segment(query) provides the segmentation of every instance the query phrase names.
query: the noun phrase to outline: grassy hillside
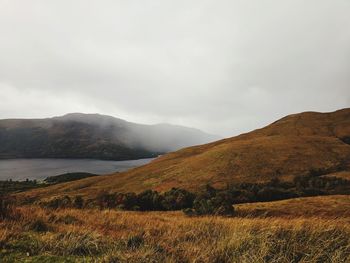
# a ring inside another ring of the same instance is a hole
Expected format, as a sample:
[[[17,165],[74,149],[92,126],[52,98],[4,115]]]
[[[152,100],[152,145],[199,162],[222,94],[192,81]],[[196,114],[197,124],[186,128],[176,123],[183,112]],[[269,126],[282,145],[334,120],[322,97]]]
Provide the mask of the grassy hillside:
[[[155,189],[161,191],[167,190],[173,187],[181,187],[189,190],[196,191],[208,183],[218,187],[224,187],[227,183],[232,184],[247,182],[265,182],[275,178],[283,180],[290,180],[296,176],[307,175],[315,171],[320,175],[339,173],[347,174],[350,169],[350,146],[347,141],[350,136],[350,108],[330,113],[319,113],[309,112],[288,116],[264,128],[242,135],[208,144],[183,149],[160,157],[147,165],[122,173],[85,179],[70,183],[58,185],[44,189],[39,189],[28,193],[30,197],[67,194],[96,195],[99,191],[122,192],[132,191],[137,192],[147,189]]]
[[[267,217],[265,216],[273,217],[299,218],[313,217],[332,218],[341,217],[350,218],[350,195],[333,195],[331,196],[322,196],[298,198],[271,202],[240,204],[235,206],[237,215],[242,216]]]
[[[238,208],[238,212],[245,211],[246,217],[237,216],[233,218],[213,217],[186,217],[180,212],[123,212],[112,210],[82,210],[70,209],[48,210],[37,207],[20,207],[15,211],[12,219],[0,221],[0,257],[3,262],[194,262],[328,262],[350,262],[350,215],[349,196],[336,196],[338,197],[306,198],[284,202],[265,203],[264,209],[274,217],[254,217],[261,209],[260,204],[243,205]],[[290,210],[295,210],[295,202],[297,202],[301,214],[309,214],[302,218],[299,214],[279,217],[288,214]],[[312,215],[308,209],[316,205],[323,209],[312,209]]]

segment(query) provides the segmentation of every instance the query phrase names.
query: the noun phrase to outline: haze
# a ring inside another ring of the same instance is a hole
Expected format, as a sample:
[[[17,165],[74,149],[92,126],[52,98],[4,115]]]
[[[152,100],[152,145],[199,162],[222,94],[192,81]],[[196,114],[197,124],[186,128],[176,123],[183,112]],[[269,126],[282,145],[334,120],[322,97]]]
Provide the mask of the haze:
[[[33,1],[0,0],[0,118],[47,117],[62,115],[69,112],[79,112],[107,114],[130,121],[150,124],[164,122],[195,127],[217,135],[231,136],[260,127],[288,114],[304,111],[330,111],[350,106],[350,1],[342,0],[228,1],[62,1]]]

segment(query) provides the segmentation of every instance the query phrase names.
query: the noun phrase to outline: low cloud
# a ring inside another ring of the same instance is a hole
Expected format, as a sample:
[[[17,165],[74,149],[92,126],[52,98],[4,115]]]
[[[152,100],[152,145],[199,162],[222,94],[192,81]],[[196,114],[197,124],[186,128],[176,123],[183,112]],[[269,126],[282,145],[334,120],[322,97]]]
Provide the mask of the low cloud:
[[[350,3],[341,0],[285,1],[151,1],[60,1],[52,2],[36,0],[28,2],[0,0],[0,118],[19,117],[45,117],[73,112],[98,112],[137,122],[146,123],[166,122],[196,127],[212,133],[229,136],[263,126],[286,114],[308,110],[329,111],[350,106],[350,33],[348,29],[349,21]]]

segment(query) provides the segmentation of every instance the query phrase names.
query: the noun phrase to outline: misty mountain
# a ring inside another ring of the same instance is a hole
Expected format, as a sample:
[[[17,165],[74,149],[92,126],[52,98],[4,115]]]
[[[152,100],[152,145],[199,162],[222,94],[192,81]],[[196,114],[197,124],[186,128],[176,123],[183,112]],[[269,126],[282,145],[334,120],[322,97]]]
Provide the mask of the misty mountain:
[[[40,119],[10,119],[0,120],[0,158],[89,158],[119,160],[133,159],[153,157],[160,154],[176,150],[184,147],[206,143],[218,139],[218,137],[213,135],[207,134],[199,130],[175,125],[167,124],[146,125],[133,123],[120,119],[109,116],[97,114],[93,114],[72,113],[59,117]]]

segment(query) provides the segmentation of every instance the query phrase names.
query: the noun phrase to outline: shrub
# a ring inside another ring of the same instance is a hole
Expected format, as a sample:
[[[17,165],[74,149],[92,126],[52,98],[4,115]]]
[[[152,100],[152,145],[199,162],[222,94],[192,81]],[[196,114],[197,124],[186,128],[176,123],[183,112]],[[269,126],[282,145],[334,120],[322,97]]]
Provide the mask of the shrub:
[[[228,216],[232,216],[234,213],[234,209],[232,205],[226,202],[221,203],[214,199],[196,199],[194,202],[193,208],[191,209],[189,208],[182,211],[187,215],[191,216],[198,215],[213,215]]]
[[[187,208],[183,209],[183,212],[188,216],[195,216],[196,215],[196,211],[195,213],[194,209],[190,208]]]
[[[84,204],[84,200],[83,199],[81,196],[76,196],[73,202],[73,204],[74,208],[78,208],[79,209],[83,208]]]
[[[140,208],[141,211],[146,211],[163,210],[162,205],[162,198],[157,191],[147,190],[146,190],[137,195],[136,200],[137,200],[137,204]]]
[[[125,194],[117,194],[116,197],[116,203],[118,207],[118,208],[128,210],[138,210],[137,207],[137,197],[135,193],[127,193]]]
[[[310,177],[317,177],[327,173],[325,170],[321,169],[311,169],[309,172]]]
[[[350,145],[350,136],[346,136],[339,139],[345,143]]]
[[[284,189],[272,187],[264,187],[257,193],[257,197],[259,201],[270,201],[286,199],[294,197],[296,197],[296,194],[289,191],[284,190]]]
[[[322,190],[315,188],[305,188],[303,189],[302,190],[301,195],[304,196],[308,196],[306,197],[323,195],[325,194]]]
[[[1,220],[8,219],[14,219],[12,218],[16,215],[15,214],[14,200],[8,196],[4,195],[1,195],[0,198],[0,218]]]
[[[132,236],[128,238],[127,243],[127,248],[132,249],[136,249],[140,247],[144,242],[144,240],[143,235],[134,235],[136,236]]]
[[[55,209],[64,208],[68,208],[72,207],[72,201],[70,197],[69,196],[65,196],[62,198],[55,198],[45,202],[39,204],[47,208]]]
[[[234,215],[234,207],[232,205],[228,204],[221,204],[221,206],[220,206],[216,209],[215,209],[214,213],[215,215],[226,216],[230,216]]]
[[[97,203],[100,209],[108,209],[115,208],[117,205],[116,194],[110,194],[105,192],[101,192],[97,197]]]
[[[188,209],[183,211],[188,215],[213,215],[232,216],[234,213],[234,209],[232,205],[232,195],[227,191],[219,191],[212,187],[207,184],[205,191],[198,195],[193,202],[193,206],[192,211]]]
[[[49,227],[48,226],[44,221],[45,220],[38,218],[40,219],[37,219],[26,226],[25,227],[26,230],[29,230],[37,232],[45,232],[49,231]]]
[[[163,206],[165,210],[179,210],[187,208],[191,208],[193,206],[193,202],[195,198],[195,195],[183,189],[176,188],[172,188],[171,190],[164,193],[163,196],[164,198],[162,202],[162,206]]]

